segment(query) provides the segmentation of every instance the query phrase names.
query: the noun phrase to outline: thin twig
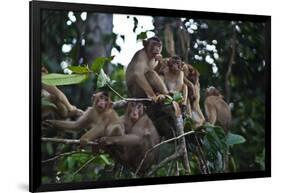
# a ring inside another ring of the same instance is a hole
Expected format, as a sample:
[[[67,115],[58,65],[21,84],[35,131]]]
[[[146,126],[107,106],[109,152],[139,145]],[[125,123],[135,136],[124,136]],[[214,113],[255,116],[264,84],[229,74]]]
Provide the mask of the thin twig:
[[[53,161],[60,158],[61,157],[72,155],[77,153],[92,154],[91,152],[81,151],[72,151],[70,152],[62,153],[55,156],[46,160],[42,160],[41,163],[46,163],[52,161]]]
[[[171,161],[175,160],[182,156],[182,152],[175,152],[175,153],[168,157],[167,157],[156,166],[157,167],[152,168],[152,169],[148,174],[148,176],[150,176],[157,171],[157,170],[165,165]]]
[[[177,140],[187,135],[194,133],[196,131],[188,131],[190,132],[183,133],[183,134],[173,138],[163,141],[153,146],[153,147],[146,151],[146,152],[137,169],[135,173],[135,175],[137,175],[143,164],[148,154],[149,153],[155,149],[156,148],[164,144],[168,143],[172,141]]]
[[[95,159],[96,157],[95,156],[90,159],[77,170],[71,175],[74,176],[79,172],[87,165]]]
[[[80,145],[80,140],[74,139],[70,139],[54,138],[47,138],[43,137],[40,139],[44,142],[53,142],[60,143],[71,144],[75,144],[79,145],[78,144]],[[96,145],[99,144],[95,141],[88,141],[86,145]]]

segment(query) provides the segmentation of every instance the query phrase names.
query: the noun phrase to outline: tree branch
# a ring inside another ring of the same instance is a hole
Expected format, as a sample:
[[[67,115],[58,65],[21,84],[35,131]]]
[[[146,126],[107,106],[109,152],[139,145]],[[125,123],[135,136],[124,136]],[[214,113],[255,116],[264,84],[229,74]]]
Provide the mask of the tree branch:
[[[144,162],[147,157],[148,153],[149,153],[155,149],[156,148],[164,144],[168,143],[172,141],[177,140],[185,136],[196,132],[194,131],[188,131],[190,132],[183,133],[183,134],[173,138],[163,141],[155,145],[151,148],[145,152],[145,154],[138,167],[135,173],[135,175],[137,175],[142,166]]]
[[[80,145],[80,140],[74,139],[70,139],[54,138],[47,138],[43,137],[41,138],[42,142],[53,142],[60,143],[71,144],[75,144]],[[95,141],[88,141],[86,145],[96,145],[99,144]]]
[[[52,161],[53,161],[60,158],[61,157],[72,155],[77,153],[92,154],[91,152],[83,151],[71,151],[69,152],[64,153],[60,154],[59,154],[53,157],[46,160],[42,160],[41,163],[46,163]]]
[[[141,102],[145,101],[152,102],[152,99],[148,98],[124,98],[121,100],[113,102],[113,108],[116,109],[124,107],[128,102]]]

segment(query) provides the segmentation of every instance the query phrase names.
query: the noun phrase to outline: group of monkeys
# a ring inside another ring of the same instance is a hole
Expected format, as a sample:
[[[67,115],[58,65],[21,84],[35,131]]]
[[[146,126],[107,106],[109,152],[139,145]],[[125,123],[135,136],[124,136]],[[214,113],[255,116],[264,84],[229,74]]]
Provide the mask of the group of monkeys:
[[[44,120],[44,123],[51,127],[58,129],[71,130],[76,130],[89,129],[80,139],[81,146],[83,147],[90,141],[98,141],[99,146],[110,154],[117,160],[134,171],[136,171],[146,152],[160,142],[161,133],[161,128],[156,128],[153,122],[148,115],[142,102],[128,102],[125,114],[120,118],[113,108],[113,104],[109,92],[101,92],[95,93],[92,97],[93,105],[84,112],[69,103],[65,95],[58,89],[54,86],[50,86],[42,84],[42,95],[49,98],[53,103],[65,113],[60,117],[78,117],[75,121],[65,120]],[[181,92],[183,96],[183,100],[178,105],[181,112],[184,112],[196,122],[196,127],[201,125],[206,121],[199,105],[200,95],[199,73],[191,64],[186,64],[177,56],[173,56],[164,60],[161,55],[162,47],[162,41],[157,37],[153,37],[143,41],[143,48],[136,52],[128,66],[126,72],[126,81],[129,97],[134,98],[150,98],[155,103],[161,103],[167,95],[172,95],[177,92]],[[229,107],[217,89],[213,87],[209,87],[206,91],[205,109],[207,121],[213,124],[220,124],[226,133],[230,131],[231,115]],[[140,168],[139,169],[140,173],[145,172],[157,160],[158,154],[158,148],[148,153]],[[42,70],[42,74],[47,73]]]

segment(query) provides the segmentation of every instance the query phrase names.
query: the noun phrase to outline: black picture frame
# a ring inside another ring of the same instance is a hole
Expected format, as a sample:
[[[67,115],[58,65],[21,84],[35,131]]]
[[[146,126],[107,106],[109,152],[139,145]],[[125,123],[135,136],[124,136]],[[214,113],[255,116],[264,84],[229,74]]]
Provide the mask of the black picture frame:
[[[30,107],[29,121],[30,125],[29,162],[29,192],[70,190],[100,188],[117,187],[175,183],[192,182],[237,179],[254,178],[271,177],[271,17],[263,15],[234,14],[230,13],[221,13],[194,11],[177,10],[133,7],[96,5],[92,4],[68,3],[40,1],[29,1],[30,20],[30,64],[29,68],[30,72],[30,97],[29,101]],[[266,53],[266,80],[265,100],[266,104],[265,127],[266,128],[265,135],[265,171],[253,171],[234,173],[227,173],[204,175],[196,175],[171,177],[148,178],[111,181],[86,182],[76,183],[54,184],[41,185],[41,138],[40,140],[41,133],[40,129],[41,121],[41,77],[40,54],[40,33],[41,29],[40,18],[40,14],[43,9],[58,10],[64,10],[81,11],[107,13],[117,13],[141,15],[176,17],[187,17],[191,16],[197,18],[219,20],[238,20],[256,22],[265,22],[266,24]]]

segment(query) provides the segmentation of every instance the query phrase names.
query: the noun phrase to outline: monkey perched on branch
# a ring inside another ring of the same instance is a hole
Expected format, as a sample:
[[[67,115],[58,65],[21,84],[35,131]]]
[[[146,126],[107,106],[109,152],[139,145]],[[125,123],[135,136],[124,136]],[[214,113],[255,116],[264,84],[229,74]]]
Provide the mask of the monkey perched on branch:
[[[183,62],[179,56],[173,56],[168,59],[162,61],[160,70],[159,71],[164,82],[170,94],[174,94],[178,92],[179,92],[183,94],[183,99],[180,105],[186,109],[189,116],[191,116],[191,109],[189,100],[188,95],[188,88],[184,82],[184,73],[182,70],[183,66]]]
[[[137,98],[147,97],[153,99],[154,102],[164,99],[168,92],[168,91],[164,83],[160,77],[154,69],[158,64],[158,62],[161,58],[162,43],[158,37],[152,37],[147,40],[143,40],[143,44],[144,48],[136,52],[128,66],[126,72],[126,82],[128,89],[128,93],[130,97],[139,97]]]
[[[205,121],[205,119],[200,107],[200,87],[199,78],[200,74],[196,68],[189,64],[184,64],[182,70],[183,68],[184,76],[184,82],[187,86],[188,88],[188,99],[189,99],[192,112],[192,118],[196,123],[196,127],[201,126]]]
[[[82,147],[86,145],[88,141],[94,140],[104,136],[109,136],[124,135],[124,130],[119,124],[115,124],[119,121],[119,116],[112,108],[112,102],[108,93],[104,92],[98,92],[92,96],[93,105],[87,109],[83,115],[79,119],[75,121],[61,120],[46,120],[45,123],[53,128],[69,130],[76,130],[89,129],[80,139],[81,145]]]
[[[206,114],[208,121],[212,124],[216,124],[220,125],[224,129],[225,133],[228,133],[230,131],[231,119],[231,112],[229,107],[227,103],[223,100],[223,96],[220,93],[215,87],[212,86],[206,89],[205,109]]]
[[[102,138],[98,141],[105,146],[113,156],[117,157],[121,162],[135,171],[138,167],[144,156],[147,150],[148,150],[160,142],[160,138],[158,133],[154,125],[150,119],[144,111],[144,105],[139,102],[131,102],[127,104],[126,114],[121,118],[120,124],[125,128],[125,134],[121,136],[108,136]],[[158,158],[158,148],[149,153],[142,165],[140,172],[141,173],[145,172]]]

